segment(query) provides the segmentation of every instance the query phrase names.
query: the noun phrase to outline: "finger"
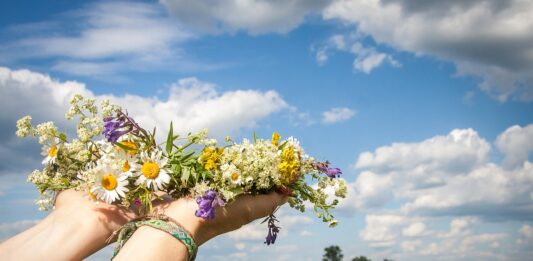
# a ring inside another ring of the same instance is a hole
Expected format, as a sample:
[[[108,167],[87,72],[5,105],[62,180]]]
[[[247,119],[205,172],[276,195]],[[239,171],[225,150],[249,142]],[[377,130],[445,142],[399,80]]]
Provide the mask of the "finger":
[[[269,215],[273,213],[277,207],[284,204],[288,199],[287,197],[274,192],[268,194],[254,195],[245,195],[238,198],[237,201],[229,205],[228,212],[232,215],[238,215],[244,218],[244,222],[248,223],[252,221]]]

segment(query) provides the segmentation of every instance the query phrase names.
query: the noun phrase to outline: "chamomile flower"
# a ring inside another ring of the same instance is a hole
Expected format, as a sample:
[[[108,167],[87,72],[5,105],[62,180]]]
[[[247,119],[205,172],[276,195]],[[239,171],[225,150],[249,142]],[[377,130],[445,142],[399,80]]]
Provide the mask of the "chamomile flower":
[[[136,172],[138,172],[141,168],[141,166],[137,163],[139,159],[138,155],[132,154],[125,152],[121,150],[116,153],[115,152],[114,162],[120,170],[122,170],[123,175],[130,177],[134,176]]]
[[[242,176],[240,172],[236,167],[235,165],[231,164],[223,164],[225,165],[221,166],[221,170],[223,171],[223,175],[224,179],[228,181],[234,186],[238,185],[240,184],[242,179],[241,176]]]
[[[124,197],[126,192],[130,191],[126,186],[128,185],[127,176],[125,175],[121,175],[120,171],[115,169],[108,165],[97,167],[98,169],[96,179],[89,193],[96,195],[96,198],[104,201],[109,204],[114,202]]]
[[[52,164],[56,161],[59,148],[59,145],[57,141],[55,140],[53,141],[48,143],[43,146],[41,155],[46,157],[42,160],[42,164]]]
[[[170,182],[169,170],[165,169],[165,165],[167,165],[168,159],[162,156],[162,151],[156,151],[150,154],[146,152],[141,152],[141,160],[142,164],[140,170],[139,176],[135,183],[135,185],[145,184],[145,186],[155,191],[159,191],[164,189],[164,185]]]

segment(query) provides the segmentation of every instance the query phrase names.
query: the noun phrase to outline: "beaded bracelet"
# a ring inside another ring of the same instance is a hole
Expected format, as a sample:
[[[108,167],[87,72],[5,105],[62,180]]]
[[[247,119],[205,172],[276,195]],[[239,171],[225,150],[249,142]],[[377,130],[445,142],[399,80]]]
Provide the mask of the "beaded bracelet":
[[[194,239],[189,232],[188,232],[177,223],[173,220],[163,215],[156,216],[150,216],[136,219],[129,222],[113,233],[112,238],[118,233],[117,245],[116,246],[113,254],[112,259],[116,256],[125,243],[133,234],[139,227],[144,226],[148,226],[165,232],[171,235],[177,239],[184,244],[187,248],[188,252],[189,260],[194,260],[196,256],[198,249]],[[171,221],[171,223],[166,221]]]

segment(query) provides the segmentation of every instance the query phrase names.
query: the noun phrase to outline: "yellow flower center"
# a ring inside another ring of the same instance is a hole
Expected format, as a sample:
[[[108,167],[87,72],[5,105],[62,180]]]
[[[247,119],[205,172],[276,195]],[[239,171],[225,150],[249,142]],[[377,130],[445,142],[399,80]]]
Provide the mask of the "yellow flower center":
[[[117,181],[116,177],[112,174],[107,174],[102,178],[101,183],[102,187],[108,191],[113,190],[117,187]]]
[[[237,181],[239,177],[238,173],[234,172],[231,174],[231,179],[233,182]]]
[[[51,146],[48,152],[48,155],[51,157],[55,157],[57,154],[57,148],[54,144],[54,146]]]
[[[122,167],[123,172],[128,172],[130,169],[131,168],[128,161],[126,160],[123,165],[123,169]]]
[[[147,162],[143,164],[141,171],[144,176],[149,179],[154,179],[158,177],[160,170],[159,166],[154,162]]]

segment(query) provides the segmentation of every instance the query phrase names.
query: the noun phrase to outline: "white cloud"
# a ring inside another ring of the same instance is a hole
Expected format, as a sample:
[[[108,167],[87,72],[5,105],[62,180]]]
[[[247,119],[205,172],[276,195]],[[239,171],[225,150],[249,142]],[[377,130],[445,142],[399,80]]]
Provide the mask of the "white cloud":
[[[391,193],[389,192],[392,185],[392,177],[381,176],[369,171],[363,171],[358,177],[355,183],[347,185],[351,189],[351,193],[347,196],[353,198],[350,200],[344,200],[341,202],[352,202],[357,209],[364,208],[380,207],[392,197]],[[346,203],[338,207],[343,208],[349,207]]]
[[[300,236],[304,237],[308,237],[313,235],[313,233],[307,230],[303,230],[300,232]]]
[[[274,91],[237,90],[218,93],[214,84],[202,82],[194,78],[181,79],[171,86],[168,98],[163,99],[133,95],[116,96],[112,95],[96,95],[86,88],[84,84],[70,81],[64,82],[53,79],[46,75],[26,70],[13,70],[0,66],[0,96],[2,100],[0,104],[0,110],[13,113],[0,113],[1,131],[0,139],[2,143],[0,154],[6,158],[19,162],[28,160],[31,166],[35,165],[35,158],[22,156],[29,150],[38,151],[38,148],[28,147],[28,143],[14,136],[16,119],[28,114],[32,115],[35,123],[51,120],[56,122],[61,129],[69,131],[73,129],[74,123],[67,122],[64,117],[69,100],[73,94],[80,93],[86,96],[101,99],[108,98],[127,109],[131,116],[147,129],[152,129],[155,125],[163,137],[168,128],[170,121],[174,121],[174,129],[182,134],[192,131],[197,131],[206,127],[210,129],[210,135],[217,137],[222,137],[226,135],[237,134],[239,130],[257,126],[258,121],[288,107],[285,101]],[[17,166],[28,166],[28,164],[17,164]],[[33,153],[37,158],[39,153]]]
[[[368,74],[372,72],[375,69],[385,64],[388,64],[395,67],[401,66],[402,65],[389,54],[375,50],[377,48],[366,46],[368,45],[363,44],[363,36],[359,34],[341,35],[332,35],[328,40],[327,43],[322,46],[311,48],[315,53],[316,60],[319,65],[323,65],[329,60],[329,54],[335,51],[349,52],[355,56],[353,63],[354,70]]]
[[[371,246],[398,252],[391,257],[398,259],[419,259],[424,260],[430,257],[471,260],[472,259],[495,260],[509,258],[520,261],[529,249],[525,247],[532,240],[527,236],[533,234],[530,223],[533,212],[533,175],[533,164],[529,161],[527,156],[532,149],[528,142],[533,136],[529,131],[533,125],[523,126],[513,126],[502,132],[493,146],[472,129],[454,129],[448,135],[436,136],[419,142],[407,143],[396,143],[378,148],[371,152],[362,152],[353,166],[361,171],[355,182],[348,184],[349,192],[348,199],[341,202],[339,209],[346,211],[358,211],[366,214],[366,226],[360,234],[361,239],[367,242]],[[524,224],[517,235],[505,234],[504,222],[517,223],[529,222]],[[498,148],[504,156],[501,164],[494,162],[491,156]],[[438,229],[451,218],[449,230]]]
[[[521,227],[519,231],[521,235],[525,237],[526,238],[533,238],[533,228],[530,226],[526,224]]]
[[[385,189],[394,191],[394,197],[386,198],[383,194],[380,202],[371,197],[364,197],[364,193],[358,198],[361,202],[350,206],[355,208],[370,204],[378,202],[382,205],[393,200],[402,200],[402,211],[413,212],[435,215],[477,215],[491,220],[504,218],[520,220],[533,213],[533,205],[531,201],[531,194],[533,190],[533,176],[529,175],[533,170],[533,164],[521,156],[521,162],[515,162],[517,167],[513,169],[506,169],[490,161],[488,156],[492,149],[489,143],[481,137],[472,129],[452,130],[447,136],[437,136],[418,143],[395,143],[391,145],[378,148],[373,152],[364,152],[360,154],[355,167],[366,171],[362,173],[372,172],[373,179],[385,184],[393,184]],[[519,127],[511,127],[500,136],[499,140],[510,139],[511,133]],[[364,180],[368,174],[358,176],[355,184],[375,183]],[[523,132],[514,136],[523,139],[528,139]],[[520,156],[524,154],[522,148]]]
[[[403,241],[401,244],[401,246],[404,251],[411,252],[415,251],[422,243],[422,241],[420,240],[416,240],[412,241]]]
[[[101,77],[114,75],[126,71],[166,70],[170,67],[176,68],[185,65],[177,61],[184,60],[178,45],[194,37],[165,14],[163,9],[156,5],[137,2],[121,2],[111,1],[86,5],[82,10],[72,11],[62,15],[58,21],[53,21],[28,32],[15,35],[15,39],[4,43],[0,51],[4,60],[35,59],[51,59],[52,63],[50,67],[54,70],[76,75]]]
[[[122,97],[109,96],[111,100],[124,106],[135,119],[147,126],[156,126],[163,131],[168,129],[168,124],[173,121],[175,130],[182,134],[192,131],[198,131],[204,128],[209,128],[211,133],[217,135],[234,134],[238,129],[256,127],[257,121],[288,107],[287,103],[274,91],[261,92],[253,90],[240,90],[218,93],[214,84],[202,82],[195,78],[184,78],[171,85],[168,99],[149,98],[133,95],[126,95]]]
[[[224,236],[229,238],[233,240],[243,241],[247,241],[264,240],[268,232],[268,228],[266,223],[262,224],[263,219],[259,219],[244,226],[237,230],[230,232]],[[314,223],[312,219],[306,216],[300,215],[294,215],[286,214],[286,210],[288,209],[288,205],[283,208],[279,209],[276,213],[276,218],[280,221],[277,225],[281,227],[281,232],[277,235],[280,237],[285,237],[290,234],[293,228],[297,228],[303,225]]]
[[[333,108],[329,110],[322,113],[322,122],[326,124],[331,124],[340,122],[348,120],[353,117],[356,113],[356,112],[351,109],[343,107],[344,108]]]
[[[397,235],[394,231],[395,229],[405,222],[405,217],[400,215],[366,215],[366,225],[365,229],[360,232],[360,235],[363,240],[371,242],[371,245],[380,247],[385,246],[389,246],[395,244],[395,242]]]
[[[208,2],[202,1],[170,0],[160,0],[160,2],[184,24],[193,28],[213,33],[245,31],[253,34],[257,34],[273,32],[282,33],[288,32],[303,22],[305,17],[315,11],[319,11],[330,1],[326,0],[277,0],[273,1],[259,0],[232,0],[212,1]]]
[[[418,55],[433,55],[454,62],[460,75],[474,75],[482,78],[480,88],[499,100],[504,101],[511,97],[526,100],[533,100],[533,78],[530,74],[533,70],[533,37],[531,33],[533,5],[532,1],[522,0],[503,1],[493,0],[471,1],[416,1],[394,0],[341,0],[335,1],[324,10],[323,15],[324,19],[338,19],[343,22],[357,26],[357,33],[369,35],[380,44],[387,44],[399,50],[412,52]]]
[[[523,128],[517,125],[514,125],[499,135],[496,140],[496,145],[500,151],[504,153],[505,157],[504,166],[511,167],[520,167],[528,158],[529,153],[533,150],[533,125],[529,125]]]
[[[354,167],[361,169],[369,169],[379,172],[406,170],[411,171],[413,176],[422,176],[425,172],[436,171],[444,171],[465,172],[486,161],[490,148],[490,144],[479,136],[473,129],[458,129],[451,131],[447,136],[437,136],[418,143],[394,143],[389,146],[378,147],[374,152],[365,152],[360,154]]]
[[[516,242],[521,248],[527,250],[525,251],[529,251],[529,255],[531,255],[531,251],[533,251],[533,228],[532,226],[528,224],[523,224],[518,231],[518,238]]]
[[[425,224],[421,222],[417,222],[410,225],[402,230],[402,234],[405,236],[410,237],[414,237],[419,236],[424,232],[426,228]]]

